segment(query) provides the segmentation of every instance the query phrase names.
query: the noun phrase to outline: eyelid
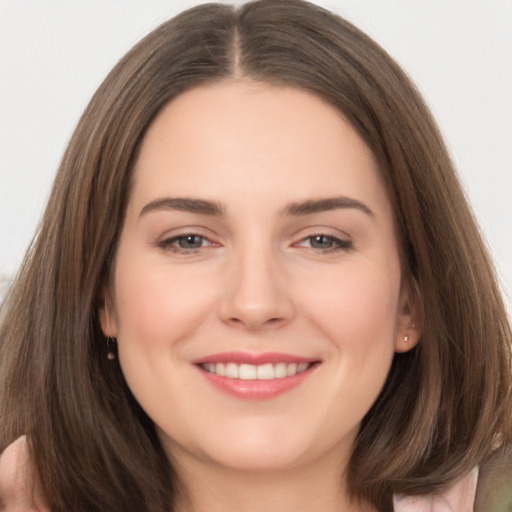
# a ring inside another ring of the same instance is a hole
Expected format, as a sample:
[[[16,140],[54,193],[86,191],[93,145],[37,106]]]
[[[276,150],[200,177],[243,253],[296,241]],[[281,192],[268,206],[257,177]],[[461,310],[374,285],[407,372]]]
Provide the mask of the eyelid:
[[[310,231],[302,232],[297,238],[299,239],[291,245],[297,247],[305,248],[321,254],[326,253],[349,251],[355,247],[352,238],[347,234],[333,234],[331,229],[325,228],[321,228]],[[333,247],[323,248],[317,248],[305,245],[305,243],[316,237],[324,237],[333,241]]]
[[[206,229],[194,226],[187,226],[172,230],[162,235],[152,244],[168,252],[187,254],[191,254],[202,250],[223,245],[218,241],[218,237],[205,233]],[[342,233],[338,229],[318,227],[316,228],[306,229],[302,230],[293,237],[295,241],[291,243],[291,247],[299,247],[312,250],[317,253],[324,253],[340,251],[348,251],[353,249],[353,241],[351,236],[346,233]],[[198,237],[207,243],[198,247],[183,248],[176,245],[176,241],[189,237]],[[333,241],[333,246],[324,248],[320,247],[314,247],[306,243],[315,237],[324,237]]]
[[[173,231],[170,233],[166,233],[160,237],[155,241],[154,245],[166,251],[180,254],[191,254],[203,249],[207,249],[211,247],[217,247],[221,245],[213,236],[205,234],[203,229],[196,227],[184,227]],[[208,245],[195,248],[183,248],[173,245],[175,242],[181,239],[196,236],[208,242]]]

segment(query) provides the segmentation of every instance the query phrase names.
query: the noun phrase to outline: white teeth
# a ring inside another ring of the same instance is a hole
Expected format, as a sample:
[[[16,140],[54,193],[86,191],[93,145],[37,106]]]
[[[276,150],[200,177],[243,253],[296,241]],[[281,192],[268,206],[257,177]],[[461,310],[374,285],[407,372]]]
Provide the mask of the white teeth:
[[[239,367],[239,378],[245,380],[251,380],[256,379],[256,377],[257,371],[256,366],[248,364],[241,364]]]
[[[273,365],[269,363],[270,364],[266,364],[257,366],[257,379],[262,380],[267,380],[274,379],[275,373]]]
[[[235,379],[239,378],[239,368],[237,364],[235,363],[227,363],[225,366],[225,376],[231,378],[235,378]]]
[[[297,365],[294,363],[292,363],[287,366],[287,376],[291,376],[296,374],[297,372]]]
[[[261,365],[239,364],[232,362],[227,363],[203,363],[202,368],[207,372],[234,379],[251,380],[265,380],[278,379],[295,375],[305,371],[312,365],[308,363],[289,363],[289,364],[282,362],[274,364],[269,363]]]
[[[221,376],[225,376],[225,367],[224,363],[217,363],[215,366],[215,373]]]
[[[275,378],[282,378],[287,376],[287,367],[286,363],[278,363],[277,365],[276,363],[274,370],[275,374]]]

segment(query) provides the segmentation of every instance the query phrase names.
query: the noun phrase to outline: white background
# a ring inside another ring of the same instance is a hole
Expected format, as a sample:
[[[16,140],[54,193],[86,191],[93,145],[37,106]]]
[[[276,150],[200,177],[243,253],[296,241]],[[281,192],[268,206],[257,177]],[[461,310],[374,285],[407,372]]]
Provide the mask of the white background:
[[[79,116],[96,88],[118,59],[139,39],[157,25],[183,9],[199,3],[194,1],[146,0],[0,0],[0,287],[14,275],[39,220],[60,158]],[[437,118],[496,263],[511,311],[512,299],[512,0],[430,0],[426,2],[403,0],[332,0],[316,2],[348,18],[380,43],[406,70],[417,84]]]

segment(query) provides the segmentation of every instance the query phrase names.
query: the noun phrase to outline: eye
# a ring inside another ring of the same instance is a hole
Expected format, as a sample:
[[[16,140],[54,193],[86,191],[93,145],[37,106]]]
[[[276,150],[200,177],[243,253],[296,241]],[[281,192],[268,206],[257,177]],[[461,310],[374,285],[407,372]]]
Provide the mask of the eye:
[[[180,249],[196,249],[202,247],[206,240],[205,238],[194,234],[190,234],[192,235],[187,235],[178,237],[174,239],[174,241]]]
[[[180,253],[192,253],[202,248],[216,245],[201,234],[190,233],[185,234],[166,239],[158,243],[159,247],[171,252]]]
[[[333,237],[322,235],[313,235],[315,236],[308,237],[311,247],[317,249],[330,249],[336,245],[336,243]]]
[[[333,236],[324,234],[315,234],[307,237],[300,241],[297,245],[300,247],[308,247],[320,252],[332,252],[340,250],[349,250],[353,248],[352,242],[348,240],[343,240]]]

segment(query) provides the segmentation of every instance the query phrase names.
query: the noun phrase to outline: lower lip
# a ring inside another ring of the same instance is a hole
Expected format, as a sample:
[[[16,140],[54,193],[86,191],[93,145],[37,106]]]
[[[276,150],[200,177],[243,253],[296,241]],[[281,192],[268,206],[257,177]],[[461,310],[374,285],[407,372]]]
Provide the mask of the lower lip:
[[[210,373],[197,366],[197,367],[206,380],[216,388],[226,393],[241,399],[256,400],[264,400],[271,399],[280,395],[297,387],[307,379],[318,365],[314,364],[303,372],[292,376],[275,379],[263,380],[252,380],[236,379],[225,377]]]

